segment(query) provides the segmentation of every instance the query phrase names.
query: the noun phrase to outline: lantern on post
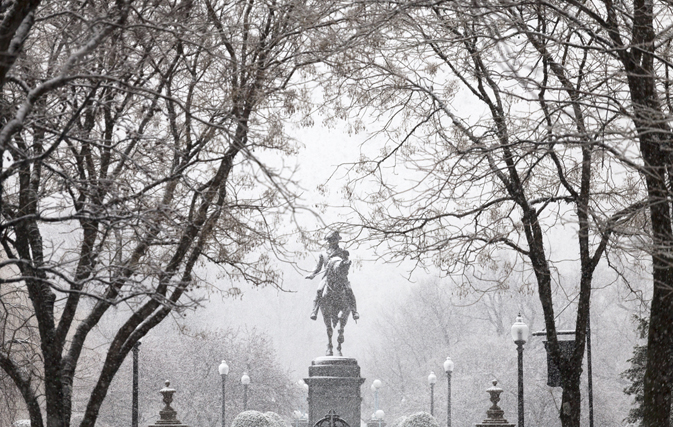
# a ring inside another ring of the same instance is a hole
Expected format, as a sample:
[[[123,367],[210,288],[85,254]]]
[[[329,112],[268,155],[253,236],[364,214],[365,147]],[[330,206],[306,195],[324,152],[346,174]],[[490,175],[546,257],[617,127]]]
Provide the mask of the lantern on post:
[[[437,378],[433,370],[431,372],[428,377],[428,382],[430,386],[430,414],[434,416],[434,386],[437,382]]]
[[[524,427],[524,396],[523,373],[523,345],[527,342],[529,330],[528,326],[523,321],[521,314],[519,313],[515,323],[512,325],[511,330],[512,339],[517,346],[518,358],[518,427]]]
[[[248,399],[248,387],[250,383],[250,378],[247,373],[248,372],[244,372],[241,378],[241,384],[243,385],[244,389],[244,394],[243,401],[244,411],[247,411]]]
[[[226,385],[226,378],[229,372],[229,367],[225,360],[222,360],[221,364],[218,366],[218,370],[221,376],[222,381],[221,382],[222,394],[221,417],[221,423],[222,427],[225,427],[225,419],[226,397],[225,391]]]
[[[445,371],[447,375],[447,427],[451,427],[452,422],[451,417],[451,380],[452,374],[454,367],[454,363],[449,356],[447,358],[443,365]]]

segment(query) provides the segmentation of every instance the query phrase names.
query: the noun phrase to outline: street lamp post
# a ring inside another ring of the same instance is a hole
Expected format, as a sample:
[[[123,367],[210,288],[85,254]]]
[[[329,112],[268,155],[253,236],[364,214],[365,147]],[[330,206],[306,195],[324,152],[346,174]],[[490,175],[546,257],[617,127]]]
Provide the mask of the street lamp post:
[[[132,346],[133,356],[133,375],[132,398],[132,427],[138,427],[138,417],[139,413],[138,406],[139,382],[139,372],[138,368],[139,360],[139,347],[142,342],[138,341]]]
[[[225,407],[226,403],[225,392],[226,378],[229,371],[229,367],[225,361],[226,360],[222,360],[222,361],[218,368],[220,374],[222,379],[222,396],[221,419],[221,423],[222,427],[225,427]]]
[[[452,372],[454,368],[454,363],[449,356],[443,364],[447,377],[448,386],[447,393],[447,427],[451,427],[451,380]]]
[[[374,393],[375,403],[375,413],[379,408],[378,391],[381,386],[382,386],[382,382],[378,379],[377,379],[373,381],[371,388]]]
[[[306,382],[302,381],[303,384],[302,387],[306,394],[307,409],[306,413],[308,418],[309,406],[310,406],[309,401],[309,386]]]
[[[523,322],[520,312],[515,322],[512,326],[511,331],[513,341],[517,345],[518,359],[518,427],[524,427],[524,397],[523,374],[523,346],[526,342],[528,337],[529,327]]]
[[[428,382],[430,386],[430,412],[433,417],[434,415],[434,386],[437,381],[437,377],[433,371],[432,370],[430,374],[428,377]]]
[[[383,410],[379,409],[375,411],[375,417],[378,421],[378,426],[381,427],[381,424],[385,415]]]
[[[302,392],[306,393],[306,401],[308,404],[308,391],[309,387],[307,383],[302,379],[298,379],[300,380],[297,380],[296,384],[301,388]],[[303,415],[303,408],[302,406],[302,410],[299,411],[300,415],[300,419]],[[308,408],[307,410],[306,414],[307,412],[308,414]]]
[[[379,379],[375,379],[372,384],[371,389],[374,393],[375,402],[374,417],[379,420],[378,421],[379,427],[380,427],[382,418],[383,418],[381,415],[380,419],[378,416],[379,412],[379,398],[378,391],[382,385],[382,383]],[[383,411],[380,412],[383,413]]]
[[[248,390],[248,386],[250,383],[250,378],[247,373],[248,372],[244,372],[241,378],[241,382],[244,387],[244,394],[243,403],[244,411],[247,411]]]

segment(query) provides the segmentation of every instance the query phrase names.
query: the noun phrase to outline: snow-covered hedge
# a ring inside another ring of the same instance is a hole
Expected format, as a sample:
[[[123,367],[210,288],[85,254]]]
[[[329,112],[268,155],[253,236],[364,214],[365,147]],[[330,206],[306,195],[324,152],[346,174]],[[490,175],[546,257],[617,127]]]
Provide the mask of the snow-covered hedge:
[[[281,416],[273,412],[262,413],[258,411],[250,410],[239,413],[232,422],[231,427],[291,427]]]
[[[268,418],[271,423],[271,427],[291,427],[280,415],[274,412],[269,411],[263,414]]]
[[[258,411],[250,410],[239,413],[232,422],[231,427],[275,427],[270,419],[264,414]]]
[[[401,427],[439,427],[437,420],[433,416],[426,412],[418,412],[409,416],[402,422]]]

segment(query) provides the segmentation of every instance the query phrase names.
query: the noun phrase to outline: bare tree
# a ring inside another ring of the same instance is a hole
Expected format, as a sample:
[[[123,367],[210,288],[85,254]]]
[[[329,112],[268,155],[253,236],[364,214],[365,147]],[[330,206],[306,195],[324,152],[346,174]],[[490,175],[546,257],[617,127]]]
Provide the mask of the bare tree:
[[[379,378],[386,385],[380,391],[386,418],[390,421],[428,407],[428,385],[426,379],[431,370],[439,377],[435,389],[435,415],[441,426],[447,409],[436,402],[444,402],[447,390],[446,379],[442,364],[449,355],[457,367],[452,376],[452,423],[463,426],[479,417],[486,398],[484,391],[490,380],[496,379],[506,391],[502,403],[508,419],[515,417],[516,401],[515,397],[516,371],[504,367],[513,366],[516,355],[509,333],[510,319],[505,329],[494,320],[499,315],[506,318],[513,311],[522,310],[531,328],[539,328],[540,317],[535,315],[537,310],[536,295],[508,291],[507,286],[514,285],[515,277],[510,277],[498,291],[459,296],[445,280],[435,280],[414,285],[413,292],[405,299],[393,304],[387,314],[374,325],[377,337],[370,351],[373,370],[368,379]],[[527,401],[527,420],[533,424],[553,424],[555,417],[555,396],[546,389],[546,385],[535,382],[545,373],[545,354],[541,340],[531,340],[527,345],[527,368],[526,379]],[[485,290],[490,284],[487,280],[471,278],[474,284],[481,284]],[[370,409],[372,401],[368,399],[364,404]],[[506,344],[511,351],[502,351]]]
[[[172,388],[177,389],[175,405],[180,420],[187,425],[197,425],[205,427],[216,427],[222,425],[217,403],[221,397],[221,378],[217,368],[224,358],[230,368],[226,384],[226,416],[228,425],[243,408],[243,389],[239,379],[245,371],[251,378],[248,393],[248,408],[263,412],[272,411],[287,417],[291,417],[291,412],[300,402],[300,390],[276,358],[270,337],[255,330],[238,330],[231,328],[210,330],[194,325],[175,324],[166,321],[143,340],[140,350],[139,364],[140,378],[140,425],[153,424],[158,418],[158,412],[161,408],[161,396],[157,393],[166,379],[170,379]],[[102,408],[99,422],[111,425],[131,423],[129,385],[131,381],[131,363],[128,359],[119,371]]]
[[[668,424],[670,418],[673,334],[673,293],[673,263],[670,256],[673,242],[671,203],[671,130],[668,123],[671,112],[670,79],[670,55],[671,37],[668,25],[671,15],[670,2],[634,1],[604,1],[597,4],[587,4],[573,1],[560,4],[553,2],[540,2],[538,7],[554,21],[576,28],[581,48],[586,52],[591,51],[613,70],[606,78],[605,85],[610,89],[606,96],[610,96],[621,117],[629,121],[629,127],[621,134],[636,143],[642,164],[638,169],[646,184],[648,218],[649,244],[641,248],[651,255],[654,287],[652,297],[648,336],[647,363],[644,379],[643,426],[660,426]],[[577,40],[563,40],[541,37],[544,42],[561,46],[573,43]]]
[[[278,157],[296,149],[283,130],[284,118],[305,106],[310,98],[296,86],[295,74],[321,56],[321,32],[332,23],[333,3],[300,1],[203,1],[169,2],[43,2],[23,50],[7,77],[0,143],[3,164],[0,179],[2,187],[0,238],[6,256],[2,264],[16,270],[1,283],[27,294],[26,305],[10,314],[19,320],[2,326],[27,338],[39,360],[29,360],[26,352],[10,341],[2,341],[0,365],[21,392],[34,427],[69,427],[77,369],[94,330],[112,316],[125,316],[109,342],[100,366],[92,377],[81,426],[93,426],[113,378],[134,344],[169,315],[199,304],[191,290],[207,285],[197,272],[204,263],[218,267],[227,292],[238,293],[237,280],[260,286],[282,286],[272,258],[284,256],[281,222],[297,206],[292,182]]]
[[[610,89],[603,90],[603,82],[610,74],[601,57],[590,52],[591,41],[569,23],[550,18],[539,3],[499,2],[409,2],[389,11],[372,2],[361,20],[385,18],[388,23],[376,38],[363,42],[359,51],[346,53],[333,63],[335,72],[350,81],[350,100],[386,124],[380,133],[390,141],[376,154],[363,147],[363,158],[351,170],[355,177],[345,190],[358,217],[355,224],[367,230],[366,239],[375,241],[382,254],[389,251],[392,259],[409,258],[447,272],[477,276],[487,265],[506,262],[495,253],[509,249],[517,258],[506,271],[529,272],[523,287],[535,284],[543,310],[550,353],[561,369],[563,394],[560,417],[564,426],[580,426],[580,383],[594,271],[609,249],[632,244],[629,238],[648,205],[636,161],[623,155],[632,141],[623,138],[620,103],[615,106]],[[568,297],[577,301],[574,323],[576,333],[575,348],[569,361],[562,357],[558,346],[554,289],[562,284],[553,274],[572,259],[581,274],[575,291]],[[378,191],[359,194],[358,185],[376,183]],[[563,251],[549,241],[573,242],[575,249]],[[615,183],[612,173],[623,174],[625,180]],[[360,214],[375,205],[372,215]],[[628,237],[615,246],[618,237]],[[334,93],[335,100],[345,94]]]
[[[14,64],[23,47],[23,44],[28,36],[35,21],[35,12],[41,1],[37,0],[23,1],[16,0],[2,3],[0,11],[1,16],[0,29],[0,54],[2,58],[0,61],[0,90],[4,85],[7,78],[7,74]]]

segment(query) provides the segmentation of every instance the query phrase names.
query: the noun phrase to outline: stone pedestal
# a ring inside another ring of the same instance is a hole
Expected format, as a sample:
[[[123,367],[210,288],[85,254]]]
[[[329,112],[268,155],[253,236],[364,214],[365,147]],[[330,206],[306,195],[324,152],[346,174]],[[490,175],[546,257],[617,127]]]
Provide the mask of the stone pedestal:
[[[493,386],[486,390],[490,394],[490,398],[492,405],[487,411],[487,418],[481,423],[475,424],[476,427],[515,427],[515,424],[509,423],[504,417],[504,412],[498,405],[500,398],[499,397],[503,390],[497,386],[497,380],[492,381]]]
[[[307,426],[311,427],[332,410],[352,427],[360,427],[361,419],[361,397],[360,388],[366,379],[360,377],[360,367],[354,358],[328,356],[316,358],[309,367],[309,377],[303,380],[308,384],[309,422]]]
[[[172,402],[175,389],[170,388],[170,382],[166,380],[165,387],[159,391],[163,396],[163,401],[165,406],[160,412],[160,419],[156,421],[154,425],[150,425],[149,427],[188,427],[180,422],[177,418],[177,413],[170,405]]]

